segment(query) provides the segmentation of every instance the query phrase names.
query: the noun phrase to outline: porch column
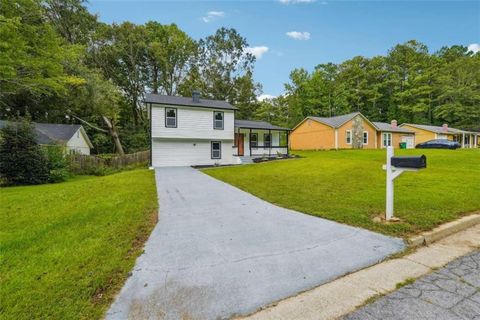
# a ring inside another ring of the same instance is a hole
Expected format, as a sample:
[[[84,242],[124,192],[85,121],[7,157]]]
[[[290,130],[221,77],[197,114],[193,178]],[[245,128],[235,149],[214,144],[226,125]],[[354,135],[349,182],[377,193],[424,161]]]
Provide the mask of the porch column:
[[[287,155],[289,155],[289,131],[285,131],[286,135],[286,141],[287,151]]]
[[[271,149],[273,141],[271,133],[271,131],[269,128],[268,132],[270,140],[269,149],[269,156],[271,156]]]
[[[252,130],[250,127],[249,132],[249,151],[250,157],[252,156],[252,152],[251,141],[251,136]]]
[[[465,133],[462,133],[462,145],[461,143],[463,149],[464,147],[465,149]]]

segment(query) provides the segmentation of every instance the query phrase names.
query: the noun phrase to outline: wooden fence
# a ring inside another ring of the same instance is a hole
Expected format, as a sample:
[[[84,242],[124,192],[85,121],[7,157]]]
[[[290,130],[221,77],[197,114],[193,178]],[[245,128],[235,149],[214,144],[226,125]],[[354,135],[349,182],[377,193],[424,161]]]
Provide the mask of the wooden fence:
[[[121,156],[114,155],[108,157],[104,157],[92,155],[87,155],[75,154],[69,155],[70,167],[72,172],[79,174],[92,174],[99,170],[108,169],[119,169],[130,166],[139,165],[147,165],[150,160],[150,151],[143,151]]]

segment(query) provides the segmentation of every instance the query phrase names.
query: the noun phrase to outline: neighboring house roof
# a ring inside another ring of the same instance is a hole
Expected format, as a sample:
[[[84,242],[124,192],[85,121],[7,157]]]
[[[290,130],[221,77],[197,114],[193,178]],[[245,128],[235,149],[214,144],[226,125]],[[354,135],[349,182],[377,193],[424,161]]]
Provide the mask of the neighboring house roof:
[[[471,133],[475,133],[477,132],[472,132],[459,129],[450,127],[449,126],[446,133],[444,129],[442,126],[423,125],[419,124],[416,124],[404,123],[399,126],[403,126],[406,125],[425,130],[441,134],[452,134]]]
[[[414,134],[415,132],[411,130],[397,126],[398,127],[392,127],[390,123],[378,122],[373,122],[373,123],[378,129],[378,131],[391,132],[405,133],[409,133]]]
[[[41,123],[37,123],[33,122],[32,124],[35,130],[36,138],[38,144],[47,144],[62,143],[66,144],[76,133],[79,129],[80,130],[90,148],[94,148],[84,129],[81,125],[69,124],[61,124]],[[8,124],[14,124],[15,122],[0,120],[0,128],[4,127]]]
[[[149,103],[162,104],[176,106],[184,106],[206,108],[220,109],[233,110],[238,109],[229,103],[225,101],[219,100],[213,100],[200,98],[198,102],[193,101],[192,97],[188,97],[172,96],[156,94],[146,94],[144,102]]]
[[[242,128],[256,129],[275,130],[291,130],[288,128],[273,125],[265,121],[247,120],[235,120],[235,127]]]
[[[338,116],[330,117],[318,117],[310,116],[305,119],[297,125],[294,129],[304,122],[305,120],[310,119],[314,120],[329,126],[336,129],[340,127],[347,122],[351,120],[356,116],[359,115],[376,129],[378,129],[375,125],[362,114],[359,112],[355,112],[347,114]]]

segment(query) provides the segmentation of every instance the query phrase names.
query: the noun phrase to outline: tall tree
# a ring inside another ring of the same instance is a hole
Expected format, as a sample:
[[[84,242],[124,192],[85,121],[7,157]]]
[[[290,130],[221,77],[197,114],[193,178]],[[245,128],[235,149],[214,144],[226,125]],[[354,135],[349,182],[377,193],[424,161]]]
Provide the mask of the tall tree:
[[[255,58],[252,54],[247,51],[248,45],[247,41],[235,29],[219,28],[215,34],[200,40],[198,44],[199,45],[198,54],[194,67],[192,67],[186,80],[179,91],[183,95],[191,95],[194,90],[199,89],[206,98],[225,100],[239,107],[239,115],[243,117],[249,117],[253,115],[257,102],[255,98],[261,91],[261,86],[253,81],[253,70]]]
[[[129,114],[135,125],[144,120],[144,107],[142,103],[143,97],[148,81],[146,62],[146,56],[147,48],[145,27],[136,25],[129,22],[125,22],[119,25],[114,23],[112,26],[103,25],[97,34],[93,45],[90,50],[90,55],[94,65],[102,70],[106,78],[111,80],[120,87],[127,102],[130,110]]]
[[[194,61],[197,51],[197,46],[194,40],[190,38],[187,34],[179,29],[175,24],[165,25],[150,21],[146,25],[147,43],[147,65],[149,80],[148,82],[149,86],[154,93],[163,93],[169,95],[176,95],[179,87],[183,82]]]
[[[85,6],[87,0],[42,0],[42,3],[45,9],[45,13],[47,18],[52,24],[58,33],[68,42],[72,44],[86,44],[90,42],[97,25],[97,17],[89,12]]]
[[[77,60],[80,54],[79,48],[65,44],[62,38],[58,36],[53,27],[44,21],[43,10],[36,1],[30,0],[12,1],[0,0],[0,104],[3,110],[3,114],[29,113],[34,117],[39,116],[38,103],[46,96],[65,94],[67,85],[83,82],[81,78],[73,76],[65,72],[65,65]]]

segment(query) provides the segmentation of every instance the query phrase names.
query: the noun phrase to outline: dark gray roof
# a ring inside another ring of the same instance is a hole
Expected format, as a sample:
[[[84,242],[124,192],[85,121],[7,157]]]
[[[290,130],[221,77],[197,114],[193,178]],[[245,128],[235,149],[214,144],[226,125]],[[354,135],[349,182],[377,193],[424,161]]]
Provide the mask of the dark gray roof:
[[[445,133],[444,128],[441,126],[423,125],[419,124],[415,124],[403,123],[402,126],[404,125],[408,125],[414,127],[415,127],[436,133],[441,133],[439,134]],[[447,133],[451,134],[470,133],[476,133],[459,129],[450,127],[448,127],[448,131]]]
[[[394,128],[392,127],[390,123],[378,122],[372,122],[378,129],[380,131],[392,132],[407,133],[415,133],[414,131],[404,128],[402,128],[398,126]]]
[[[359,112],[355,112],[347,114],[338,116],[330,117],[308,117],[308,118],[316,120],[320,122],[328,125],[334,128],[338,128],[339,127],[356,116],[362,114]]]
[[[154,94],[146,94],[144,102],[147,103],[152,103],[159,104],[195,107],[219,109],[235,110],[238,109],[225,101],[217,100],[204,99],[200,98],[198,103],[193,101],[192,97],[187,97],[173,96]]]
[[[34,129],[37,137],[37,143],[41,144],[45,144],[64,143],[68,142],[78,130],[82,128],[82,125],[68,124],[59,124],[41,123],[37,123],[33,122]],[[15,124],[15,122],[0,120],[0,128],[4,127],[8,124]],[[87,136],[86,140],[90,145],[91,143]]]
[[[269,130],[291,130],[288,128],[273,125],[265,121],[249,120],[235,120],[235,127],[240,128],[262,129]]]

